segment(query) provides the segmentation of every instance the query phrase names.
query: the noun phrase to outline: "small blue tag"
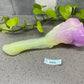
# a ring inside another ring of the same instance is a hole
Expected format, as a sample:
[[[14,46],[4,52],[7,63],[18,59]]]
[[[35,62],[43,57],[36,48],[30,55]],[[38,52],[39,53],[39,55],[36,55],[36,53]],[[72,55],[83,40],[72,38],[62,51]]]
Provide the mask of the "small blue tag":
[[[45,64],[54,65],[61,65],[62,64],[62,60],[61,59],[55,60],[45,58],[44,62]]]

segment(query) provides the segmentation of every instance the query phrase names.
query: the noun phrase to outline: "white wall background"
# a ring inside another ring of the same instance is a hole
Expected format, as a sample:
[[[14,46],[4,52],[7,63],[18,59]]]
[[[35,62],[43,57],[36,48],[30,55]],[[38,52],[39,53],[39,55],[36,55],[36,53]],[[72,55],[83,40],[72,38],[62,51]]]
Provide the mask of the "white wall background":
[[[46,10],[48,8],[53,8],[54,9],[56,5],[57,0],[35,0],[35,3],[38,3],[42,5],[47,5],[47,7],[43,10]]]
[[[0,0],[0,15],[3,15],[1,16],[6,15],[15,15],[13,14],[18,15],[24,15],[33,14],[33,3],[38,3],[43,5],[47,5],[47,7],[43,10],[46,10],[48,8],[53,8],[54,9],[57,3],[57,6],[62,5],[68,5],[66,4],[74,5],[79,4],[79,8],[82,9],[80,8],[84,8],[84,0]]]

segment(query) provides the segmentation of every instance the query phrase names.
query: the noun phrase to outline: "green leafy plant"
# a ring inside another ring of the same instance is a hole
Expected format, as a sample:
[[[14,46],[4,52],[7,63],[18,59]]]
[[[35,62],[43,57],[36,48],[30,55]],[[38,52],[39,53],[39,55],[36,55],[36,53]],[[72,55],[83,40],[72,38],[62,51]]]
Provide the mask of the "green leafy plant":
[[[45,7],[46,7],[46,5],[42,5],[35,3],[34,2],[34,6],[33,4],[34,8],[37,8],[41,9]]]
[[[84,9],[80,10],[81,13],[76,13],[76,16],[82,19],[84,19]]]
[[[10,27],[12,27],[17,26],[18,22],[19,22],[18,17],[15,17],[11,19],[6,22],[6,25]]]
[[[7,24],[1,24],[0,26],[0,30],[4,33],[8,33],[10,29],[5,25]]]
[[[0,19],[0,23],[4,21],[6,23],[9,19],[9,17],[7,16],[3,16],[1,20]]]
[[[57,16],[54,10],[50,8],[46,10],[45,13],[50,16],[56,19],[57,21]]]
[[[38,21],[37,24],[37,28],[39,32],[43,33],[44,31],[40,21]]]
[[[79,5],[80,4],[77,4],[71,7],[75,10]]]
[[[35,28],[41,33],[43,33],[45,29],[43,29],[42,24],[48,21],[48,22],[51,21],[66,20],[71,17],[75,17],[73,16],[78,17],[81,19],[79,20],[84,19],[84,9],[80,10],[80,13],[76,12],[76,8],[80,5],[78,4],[75,5],[71,6],[73,5],[61,6],[56,6],[56,9],[54,10],[50,8],[48,8],[48,9],[44,11],[43,8],[47,6],[46,5],[42,5],[35,3],[33,4],[34,8],[33,10],[34,16],[34,17],[36,21],[34,24],[30,25],[29,26],[25,20],[24,19],[24,23],[23,24],[19,26],[18,24],[19,22],[19,18],[17,17],[11,18],[11,19],[7,16],[3,16],[1,20],[0,21],[1,25],[0,23],[0,31],[4,33],[13,33],[21,30],[25,28],[31,27]],[[43,20],[39,20],[38,18],[38,15],[41,15],[42,19]],[[59,14],[57,14],[57,8],[59,10]],[[16,29],[13,28],[16,27],[20,27]],[[3,23],[4,21],[4,25]]]
[[[36,14],[45,14],[45,12],[38,8],[34,8],[33,13]]]
[[[72,6],[68,5],[67,6],[63,7],[65,6],[60,6],[59,9],[60,13],[63,17],[63,18],[67,20],[71,15],[72,11]]]

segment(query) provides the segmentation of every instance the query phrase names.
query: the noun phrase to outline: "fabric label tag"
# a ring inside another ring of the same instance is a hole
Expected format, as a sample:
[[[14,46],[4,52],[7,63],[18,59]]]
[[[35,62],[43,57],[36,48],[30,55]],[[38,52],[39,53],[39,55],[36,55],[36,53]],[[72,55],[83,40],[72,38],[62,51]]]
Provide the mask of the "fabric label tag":
[[[54,65],[61,65],[62,64],[62,60],[61,59],[55,60],[45,58],[44,61],[45,64]]]

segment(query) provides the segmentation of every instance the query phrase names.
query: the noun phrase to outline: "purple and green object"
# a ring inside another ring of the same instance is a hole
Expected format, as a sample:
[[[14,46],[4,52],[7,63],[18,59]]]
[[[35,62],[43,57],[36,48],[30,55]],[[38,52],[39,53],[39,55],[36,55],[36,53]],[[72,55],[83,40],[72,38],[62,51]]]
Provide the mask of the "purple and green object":
[[[51,48],[61,43],[74,45],[80,47],[80,46],[84,46],[84,28],[83,23],[78,20],[80,19],[74,18],[70,18],[64,22],[61,23],[53,28],[45,37],[41,38],[27,40],[16,42],[9,44],[3,46],[3,51],[8,54],[11,55],[16,55],[26,50],[35,49],[36,49]]]

